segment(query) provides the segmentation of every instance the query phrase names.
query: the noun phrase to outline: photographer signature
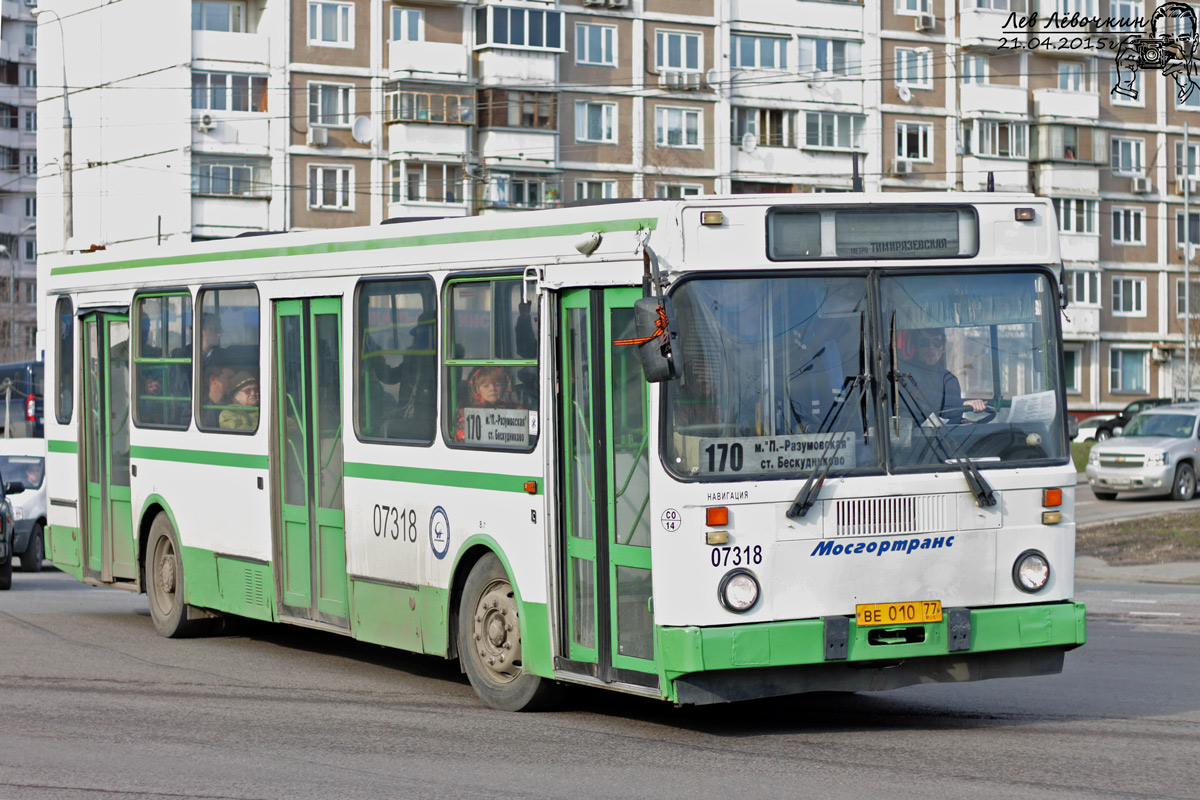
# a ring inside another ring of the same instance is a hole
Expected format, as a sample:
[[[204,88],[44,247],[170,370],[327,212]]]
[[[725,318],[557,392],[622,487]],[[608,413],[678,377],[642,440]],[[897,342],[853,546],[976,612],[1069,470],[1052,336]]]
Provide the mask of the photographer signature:
[[[1150,21],[1150,36],[1129,36],[1123,39],[1116,58],[1117,82],[1111,92],[1136,100],[1139,96],[1135,87],[1137,72],[1143,69],[1159,69],[1164,76],[1173,78],[1178,88],[1178,102],[1182,105],[1198,88],[1193,74],[1197,43],[1197,18],[1195,10],[1185,3],[1170,0],[1155,10]],[[1158,30],[1160,19],[1164,30],[1160,36]]]

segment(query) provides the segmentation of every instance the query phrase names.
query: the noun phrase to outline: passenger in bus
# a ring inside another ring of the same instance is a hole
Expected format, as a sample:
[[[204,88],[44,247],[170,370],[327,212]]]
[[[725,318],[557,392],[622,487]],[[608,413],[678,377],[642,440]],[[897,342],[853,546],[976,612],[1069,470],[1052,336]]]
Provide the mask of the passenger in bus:
[[[142,385],[138,400],[138,421],[143,424],[157,425],[166,422],[163,418],[162,383],[157,372],[147,372],[142,377]]]
[[[435,331],[436,314],[432,311],[424,311],[410,332],[411,341],[399,364],[389,365],[381,352],[387,348],[370,338],[365,346],[367,370],[373,381],[369,400],[373,419],[381,420],[380,430],[374,432],[393,439],[432,439],[435,426],[436,402],[434,395],[436,386]],[[382,387],[396,385],[395,393]]]
[[[951,422],[961,422],[964,406],[975,412],[984,412],[987,403],[981,399],[964,400],[961,395],[961,387],[958,378],[945,367],[946,335],[942,329],[921,329],[909,332],[912,342],[911,358],[901,366],[902,371],[911,376],[911,381],[905,381],[900,391],[899,407],[912,416],[917,424],[922,424],[934,415]]]
[[[232,368],[216,363],[206,370],[204,379],[205,393],[201,400],[200,425],[206,428],[218,428],[221,406],[228,405],[235,372]]]
[[[242,371],[234,377],[232,389],[232,403],[237,408],[226,408],[221,411],[219,417],[220,428],[234,430],[257,430],[259,419],[259,387],[257,378],[247,371]]]
[[[513,404],[509,401],[511,383],[505,371],[499,367],[480,367],[473,372],[468,382],[471,401],[457,410],[454,437],[456,442],[466,442],[465,424],[467,409],[514,408]]]
[[[202,369],[207,370],[219,360],[221,351],[222,327],[218,315],[211,313],[203,315],[200,353]]]

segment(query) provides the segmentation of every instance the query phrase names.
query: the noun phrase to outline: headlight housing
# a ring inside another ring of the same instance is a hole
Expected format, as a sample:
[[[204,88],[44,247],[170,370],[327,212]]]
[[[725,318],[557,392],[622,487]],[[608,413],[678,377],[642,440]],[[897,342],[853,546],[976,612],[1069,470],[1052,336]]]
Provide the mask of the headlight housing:
[[[745,613],[755,606],[760,595],[760,586],[755,576],[747,569],[734,569],[726,574],[721,580],[718,591],[719,600],[725,608],[736,613]]]
[[[1151,467],[1161,467],[1167,465],[1169,462],[1169,454],[1165,452],[1160,452],[1147,455],[1146,466]]]
[[[1051,572],[1048,560],[1044,554],[1035,550],[1029,550],[1020,554],[1014,562],[1012,577],[1017,588],[1025,592],[1034,593],[1041,590],[1047,585]]]
[[[1100,461],[1100,456],[1094,447],[1089,451],[1088,458],[1088,463],[1098,465]]]

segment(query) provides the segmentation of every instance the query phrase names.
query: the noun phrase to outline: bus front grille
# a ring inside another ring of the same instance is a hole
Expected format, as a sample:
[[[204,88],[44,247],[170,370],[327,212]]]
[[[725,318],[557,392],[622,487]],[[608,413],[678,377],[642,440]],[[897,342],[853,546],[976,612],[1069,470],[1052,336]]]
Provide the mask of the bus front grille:
[[[912,534],[948,530],[953,526],[953,508],[946,495],[923,495],[919,496],[898,496],[839,500],[834,503],[835,537]]]

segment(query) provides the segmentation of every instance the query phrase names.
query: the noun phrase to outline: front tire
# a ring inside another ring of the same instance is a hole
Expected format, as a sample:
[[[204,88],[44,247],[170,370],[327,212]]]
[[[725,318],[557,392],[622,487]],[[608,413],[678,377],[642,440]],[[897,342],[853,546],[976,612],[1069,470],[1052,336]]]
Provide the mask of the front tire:
[[[36,523],[32,528],[25,552],[21,557],[21,571],[28,573],[41,571],[44,558],[44,529],[41,523]]]
[[[1184,501],[1192,499],[1196,491],[1196,478],[1194,470],[1190,464],[1180,464],[1175,473],[1171,496],[1173,500]]]
[[[520,623],[514,591],[509,577],[497,556],[489,552],[472,567],[461,595],[458,618],[458,642],[459,658],[473,688],[486,705],[499,710],[510,711],[532,710],[548,705],[555,688],[552,682],[528,672],[523,662]]]
[[[149,534],[145,567],[146,575],[146,588],[152,620],[159,635],[169,638],[177,638],[200,635],[207,630],[210,624],[210,619],[188,620],[188,607],[185,603],[184,581],[182,560],[176,535],[166,513],[159,512],[152,525]]]
[[[2,565],[0,565],[0,590],[7,590],[11,589],[12,581],[12,556],[11,551]]]
[[[1095,437],[1096,442],[1103,442],[1111,438],[1111,433],[1106,430],[1098,430]]]

